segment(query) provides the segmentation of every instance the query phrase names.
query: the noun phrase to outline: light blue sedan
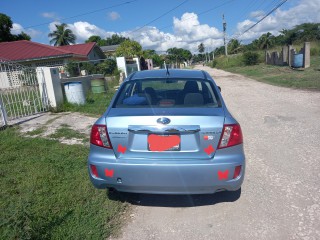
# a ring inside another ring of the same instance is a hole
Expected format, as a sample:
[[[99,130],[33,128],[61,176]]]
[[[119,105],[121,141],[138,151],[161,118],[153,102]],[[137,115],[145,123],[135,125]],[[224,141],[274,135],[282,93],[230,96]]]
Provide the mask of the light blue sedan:
[[[209,74],[205,71],[191,70],[164,69],[136,72],[130,75],[123,83],[113,98],[107,110],[96,122],[92,128],[88,161],[88,167],[90,179],[96,188],[103,189],[107,188],[125,192],[164,194],[204,194],[222,191],[235,191],[240,188],[244,178],[245,168],[245,157],[243,149],[243,139],[241,129],[239,124],[228,111],[217,86]]]

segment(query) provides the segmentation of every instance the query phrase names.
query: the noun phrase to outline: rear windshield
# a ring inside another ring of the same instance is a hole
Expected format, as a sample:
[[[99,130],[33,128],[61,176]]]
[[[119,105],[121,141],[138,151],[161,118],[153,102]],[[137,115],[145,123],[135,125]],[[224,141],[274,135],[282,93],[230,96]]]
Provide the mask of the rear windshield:
[[[151,79],[145,80],[134,80],[125,82],[117,94],[117,96],[113,108],[139,108],[143,107],[164,108],[201,107],[221,107],[220,101],[212,83],[208,80],[196,79],[192,80],[188,79],[187,80],[179,79]]]

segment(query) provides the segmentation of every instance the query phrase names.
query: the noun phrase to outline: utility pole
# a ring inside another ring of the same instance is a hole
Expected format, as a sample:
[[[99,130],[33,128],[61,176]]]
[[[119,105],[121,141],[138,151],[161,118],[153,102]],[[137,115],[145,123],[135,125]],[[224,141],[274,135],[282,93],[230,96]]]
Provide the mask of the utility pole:
[[[226,56],[228,56],[227,49],[226,34],[226,30],[227,24],[225,20],[224,13],[223,15],[223,25],[224,39],[225,53]]]

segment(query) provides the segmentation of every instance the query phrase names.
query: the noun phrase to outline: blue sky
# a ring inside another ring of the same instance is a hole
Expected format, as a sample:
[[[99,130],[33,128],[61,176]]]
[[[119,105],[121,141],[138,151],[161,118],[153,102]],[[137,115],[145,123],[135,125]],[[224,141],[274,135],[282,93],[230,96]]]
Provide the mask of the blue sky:
[[[33,41],[49,44],[48,33],[54,29],[54,24],[67,23],[77,36],[77,42],[82,43],[91,35],[99,35],[103,37],[107,37],[114,33],[118,33],[136,40],[141,43],[143,47],[163,51],[170,47],[185,47],[196,53],[197,45],[203,42],[209,50],[222,45],[222,13],[226,16],[228,37],[237,36],[257,21],[282,0],[180,0],[163,0],[159,1],[143,0],[93,0],[87,1],[79,0],[75,1],[61,0],[50,1],[42,0],[6,0],[1,3],[0,12],[4,13],[11,17],[14,24],[14,33],[24,31],[31,35]],[[303,22],[320,22],[320,0],[288,0],[284,5],[249,32],[239,37],[243,42],[247,42],[267,31],[277,34],[280,29],[292,27]],[[179,5],[183,4],[166,15],[141,29],[139,28]]]

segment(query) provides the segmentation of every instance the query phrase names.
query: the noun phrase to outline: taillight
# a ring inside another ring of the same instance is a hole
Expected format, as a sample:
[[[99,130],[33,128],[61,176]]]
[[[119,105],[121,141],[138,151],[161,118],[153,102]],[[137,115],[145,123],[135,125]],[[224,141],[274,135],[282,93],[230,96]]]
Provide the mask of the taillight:
[[[107,131],[107,127],[104,125],[93,125],[91,132],[90,143],[98,146],[107,148],[112,149],[112,147]]]
[[[234,146],[243,143],[243,139],[240,125],[238,124],[232,124],[228,125],[224,125],[222,133],[219,144],[219,149]]]
[[[238,166],[236,166],[234,172],[233,179],[237,178],[239,175],[240,175],[242,166],[240,165]]]
[[[96,166],[95,165],[91,165],[90,163],[90,169],[93,176],[98,178],[99,176],[98,177],[98,172]]]

